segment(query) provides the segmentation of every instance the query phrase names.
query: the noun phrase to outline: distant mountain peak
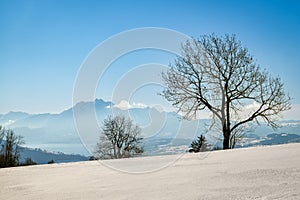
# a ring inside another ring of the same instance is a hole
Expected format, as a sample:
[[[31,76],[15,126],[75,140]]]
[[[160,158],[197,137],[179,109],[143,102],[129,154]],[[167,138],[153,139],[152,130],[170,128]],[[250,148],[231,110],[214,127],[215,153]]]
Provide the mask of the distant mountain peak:
[[[95,101],[95,105],[100,105],[105,107],[108,106],[113,106],[114,104],[113,103],[109,101],[105,101],[102,99],[100,99],[96,98]]]

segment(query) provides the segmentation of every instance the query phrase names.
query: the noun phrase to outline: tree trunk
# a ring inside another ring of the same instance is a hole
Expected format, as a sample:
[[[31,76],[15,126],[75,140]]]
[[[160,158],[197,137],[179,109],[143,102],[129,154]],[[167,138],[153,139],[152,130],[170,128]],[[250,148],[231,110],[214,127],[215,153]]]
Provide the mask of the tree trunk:
[[[113,152],[114,155],[113,155],[116,160],[117,158],[117,154],[116,150],[117,152],[116,145],[114,143],[113,149],[114,147]]]
[[[226,130],[224,130],[223,133],[223,138],[224,136],[223,141],[223,149],[225,150],[226,149],[230,149],[230,131]]]
[[[117,150],[117,156],[118,158],[122,158],[121,153],[121,148],[119,147],[117,148],[118,152]]]

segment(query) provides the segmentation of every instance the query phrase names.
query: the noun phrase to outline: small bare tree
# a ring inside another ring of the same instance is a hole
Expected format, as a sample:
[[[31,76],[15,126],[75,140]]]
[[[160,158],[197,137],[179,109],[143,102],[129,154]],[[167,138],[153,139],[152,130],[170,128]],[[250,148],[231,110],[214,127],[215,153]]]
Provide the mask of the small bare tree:
[[[0,167],[13,167],[19,165],[20,151],[20,145],[24,144],[24,142],[23,137],[19,136],[18,136],[11,130],[7,130],[1,127],[0,125]]]
[[[248,53],[248,49],[242,46],[240,41],[236,39],[235,35],[220,37],[213,35],[205,35],[200,38],[188,41],[182,46],[183,56],[176,59],[170,70],[163,74],[163,78],[167,86],[162,95],[176,107],[188,119],[195,118],[199,110],[209,110],[221,126],[223,138],[223,149],[233,148],[235,144],[238,134],[242,132],[239,128],[249,122],[254,121],[259,123],[260,118],[274,128],[277,128],[276,120],[281,112],[290,109],[290,98],[284,91],[283,84],[279,77],[274,78],[256,64],[252,56]]]
[[[96,147],[95,156],[101,159],[107,159],[114,158],[114,159],[130,157],[139,155],[143,153],[143,147],[141,146],[142,140],[141,134],[141,130],[138,126],[133,124],[131,120],[126,118],[123,116],[116,116],[114,117],[110,116],[104,120],[104,123],[100,137],[100,140]]]

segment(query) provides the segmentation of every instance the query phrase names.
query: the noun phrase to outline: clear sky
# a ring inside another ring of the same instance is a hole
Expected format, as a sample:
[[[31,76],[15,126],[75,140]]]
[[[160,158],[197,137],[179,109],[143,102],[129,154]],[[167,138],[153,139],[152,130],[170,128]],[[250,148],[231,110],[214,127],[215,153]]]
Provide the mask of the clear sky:
[[[263,0],[227,1],[200,0],[194,1],[157,0],[141,1],[115,1],[45,0],[28,0],[24,1],[0,0],[0,90],[1,94],[0,103],[0,113],[5,113],[9,111],[23,111],[31,113],[59,112],[72,106],[73,85],[80,66],[91,50],[98,44],[111,36],[130,29],[146,27],[159,27],[173,29],[194,37],[215,32],[217,34],[234,33],[250,51],[262,68],[266,68],[274,76],[279,75],[285,84],[287,90],[293,98],[292,104],[300,104],[299,82],[300,74],[300,2],[284,0],[280,1]],[[115,69],[108,73],[106,87],[99,86],[97,96],[106,100],[110,100],[113,83],[112,79],[122,76],[122,70],[118,70],[118,65],[127,65],[127,70],[139,64],[146,62],[158,62],[168,64],[173,57],[166,54],[149,51],[146,58],[138,53],[126,59],[120,60],[115,65]],[[154,97],[154,90],[150,90],[145,87],[143,92],[137,92],[137,101],[148,104],[155,103],[150,100],[159,101],[159,97]]]

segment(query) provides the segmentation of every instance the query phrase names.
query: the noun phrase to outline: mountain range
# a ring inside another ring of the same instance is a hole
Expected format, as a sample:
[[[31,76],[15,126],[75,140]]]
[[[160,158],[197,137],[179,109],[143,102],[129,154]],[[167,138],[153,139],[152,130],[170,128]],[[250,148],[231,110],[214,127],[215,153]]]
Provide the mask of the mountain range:
[[[20,163],[24,163],[28,157],[29,158],[38,164],[46,164],[50,162],[61,163],[71,162],[86,161],[90,158],[82,155],[71,154],[67,154],[60,152],[48,152],[48,151],[37,148],[33,149],[34,148],[22,147],[21,146],[20,153],[20,157],[19,161]]]
[[[137,124],[142,128],[142,133],[144,138],[145,154],[148,155],[169,154],[181,152],[185,152],[194,138],[204,132],[210,122],[210,119],[201,119],[188,121],[182,119],[177,113],[162,111],[154,107],[133,108],[124,110],[117,107],[111,102],[105,101],[101,99],[97,99],[93,102],[81,102],[70,108],[57,114],[46,113],[40,114],[32,114],[21,112],[11,112],[0,115],[0,124],[6,128],[13,129],[16,134],[24,136],[26,147],[44,149],[48,151],[62,152],[68,154],[78,154],[90,156],[94,149],[100,134],[100,130],[91,133],[88,128],[83,131],[78,133],[74,119],[74,111],[76,111],[76,115],[85,120],[81,123],[89,127],[92,115],[96,116],[98,122],[98,126],[101,127],[105,118],[109,115],[116,114],[120,114],[128,116]],[[261,145],[268,144],[276,144],[285,141],[284,143],[294,141],[298,141],[298,136],[300,139],[300,121],[294,120],[279,121],[282,127],[275,131],[270,128],[266,124],[262,124],[245,137],[244,144],[239,146]],[[208,141],[214,145],[218,145],[220,141],[214,137],[207,136]],[[270,140],[271,137],[275,138],[276,134],[281,136],[274,140]],[[294,140],[285,140],[291,136]],[[95,113],[91,111],[95,109]],[[268,140],[269,142],[262,142]]]

